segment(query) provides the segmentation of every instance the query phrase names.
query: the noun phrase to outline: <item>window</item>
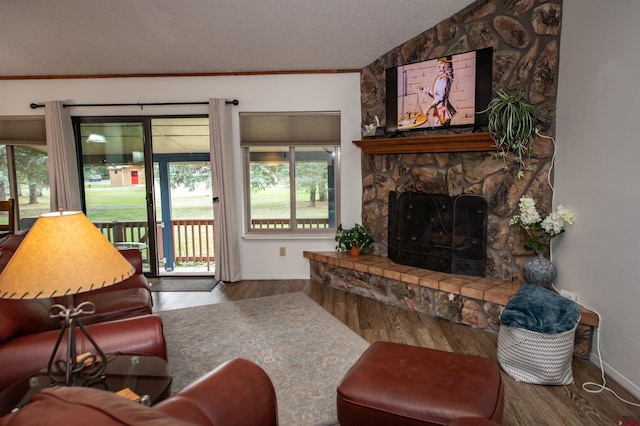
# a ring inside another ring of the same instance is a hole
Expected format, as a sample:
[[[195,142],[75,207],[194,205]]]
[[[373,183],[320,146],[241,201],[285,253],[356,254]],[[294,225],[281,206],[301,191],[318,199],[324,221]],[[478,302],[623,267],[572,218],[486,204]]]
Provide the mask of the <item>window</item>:
[[[18,201],[18,216],[21,220],[17,221],[20,230],[29,229],[40,215],[50,211],[49,171],[48,166],[47,146],[14,145],[13,154],[15,167]]]
[[[5,200],[9,198],[14,198],[17,205],[17,212],[16,223],[19,230],[28,230],[39,215],[50,211],[49,192],[48,160],[46,146],[12,145],[0,145],[0,199]],[[0,219],[6,224],[6,216]],[[11,176],[15,172],[15,179]]]
[[[340,114],[336,112],[306,112],[302,113],[240,113],[240,135],[244,158],[246,222],[245,227],[248,233],[334,233],[339,217],[338,191],[340,155]]]
[[[38,116],[27,116],[23,117],[0,117],[0,199],[14,198],[17,212],[16,219],[17,230],[28,230],[39,215],[50,211],[48,163],[47,153],[45,123],[44,117]]]

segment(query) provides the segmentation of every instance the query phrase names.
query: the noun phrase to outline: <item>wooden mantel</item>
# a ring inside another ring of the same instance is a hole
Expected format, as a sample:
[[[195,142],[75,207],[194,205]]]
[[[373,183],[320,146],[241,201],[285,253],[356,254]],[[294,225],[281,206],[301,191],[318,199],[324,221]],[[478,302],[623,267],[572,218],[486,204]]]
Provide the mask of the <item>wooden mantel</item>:
[[[422,153],[453,152],[478,151],[492,151],[496,149],[495,144],[493,140],[488,132],[475,132],[473,133],[450,134],[407,137],[387,138],[381,139],[375,138],[353,141],[353,143],[362,149],[363,153],[368,154]]]

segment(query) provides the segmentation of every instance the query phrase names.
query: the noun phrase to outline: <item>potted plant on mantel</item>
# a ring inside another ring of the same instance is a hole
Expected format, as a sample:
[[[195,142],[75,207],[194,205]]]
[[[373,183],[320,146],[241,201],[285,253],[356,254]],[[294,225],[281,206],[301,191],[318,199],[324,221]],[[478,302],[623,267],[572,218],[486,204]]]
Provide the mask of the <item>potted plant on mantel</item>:
[[[356,256],[369,245],[374,242],[373,238],[361,225],[356,224],[351,228],[343,228],[342,224],[340,224],[337,229],[335,239],[336,243],[337,241],[336,251],[348,251],[352,256]]]
[[[497,90],[494,97],[490,102],[486,110],[488,121],[488,130],[496,145],[497,152],[495,156],[502,159],[506,162],[511,156],[511,162],[518,166],[517,178],[523,178],[525,172],[534,170],[530,161],[533,154],[533,139],[537,132],[537,117],[535,108],[524,100],[523,90]],[[503,168],[506,172],[509,168],[509,165],[505,164]]]

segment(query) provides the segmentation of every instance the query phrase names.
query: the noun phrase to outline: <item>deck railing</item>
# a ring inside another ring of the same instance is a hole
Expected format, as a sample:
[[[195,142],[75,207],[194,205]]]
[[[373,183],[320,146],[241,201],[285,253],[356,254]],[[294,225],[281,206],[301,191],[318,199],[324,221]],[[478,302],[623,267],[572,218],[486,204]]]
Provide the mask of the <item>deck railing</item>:
[[[172,221],[171,229],[174,248],[174,262],[206,262],[208,269],[215,260],[214,245],[214,219],[181,219]],[[137,247],[141,249],[143,257],[143,263],[149,263],[147,246],[148,238],[148,224],[144,221],[113,221],[109,222],[94,222],[97,228],[102,232],[104,236],[116,246],[125,247]],[[165,232],[160,221],[156,223],[158,252],[164,254],[162,233]]]
[[[252,229],[283,229],[291,227],[291,220],[287,218],[276,218],[272,219],[251,219],[251,225]],[[305,219],[296,219],[296,225],[298,229],[325,229],[329,227],[329,218],[307,218]]]
[[[211,262],[215,260],[214,253],[214,242],[213,238],[214,232],[214,219],[189,219],[187,220],[172,220],[172,227],[174,246],[174,260],[184,262],[193,261],[200,261]]]
[[[174,247],[174,258],[172,264],[176,262],[205,262],[209,271],[211,264],[215,262],[214,241],[214,219],[173,219],[171,223],[172,240]],[[146,221],[105,221],[94,223],[104,236],[116,246],[125,247],[137,247],[141,249],[143,257],[143,263],[149,264],[147,244],[148,244],[148,225]],[[291,227],[291,220],[286,218],[280,219],[253,219],[251,223],[252,229],[282,229]],[[329,220],[325,218],[296,219],[296,226],[300,229],[325,229],[329,227]],[[163,235],[164,230],[160,221],[156,225],[158,253],[164,253],[163,246]]]
[[[108,240],[115,244],[118,243],[147,243],[147,237],[148,229],[147,222],[143,221],[113,221],[109,222],[93,222],[95,226],[99,229]]]

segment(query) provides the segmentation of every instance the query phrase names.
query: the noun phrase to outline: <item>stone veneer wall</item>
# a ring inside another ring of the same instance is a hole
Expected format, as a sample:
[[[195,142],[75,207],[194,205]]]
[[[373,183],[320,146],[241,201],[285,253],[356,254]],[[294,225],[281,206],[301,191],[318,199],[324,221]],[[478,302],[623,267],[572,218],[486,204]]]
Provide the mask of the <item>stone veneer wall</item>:
[[[372,123],[377,115],[385,126],[385,68],[455,53],[492,46],[494,50],[493,75],[493,89],[522,87],[528,101],[535,106],[539,117],[538,129],[544,135],[553,137],[555,133],[555,117],[562,0],[478,0],[470,6],[384,55],[362,70],[361,77],[362,123]],[[552,207],[552,191],[547,181],[551,166],[553,144],[549,139],[538,137],[535,141],[534,171],[526,174],[523,179],[517,179],[514,170],[503,172],[504,162],[494,158],[492,152],[482,152],[362,155],[363,212],[362,223],[375,237],[372,253],[387,256],[388,191],[417,191],[454,196],[465,193],[482,195],[488,200],[489,208],[486,276],[510,280],[521,273],[522,264],[534,253],[524,250],[522,230],[508,226],[513,215],[518,213],[518,199],[524,195],[534,197],[541,215],[546,216]],[[416,136],[422,133],[410,132],[386,137]],[[421,134],[433,134],[447,130],[430,130]]]

